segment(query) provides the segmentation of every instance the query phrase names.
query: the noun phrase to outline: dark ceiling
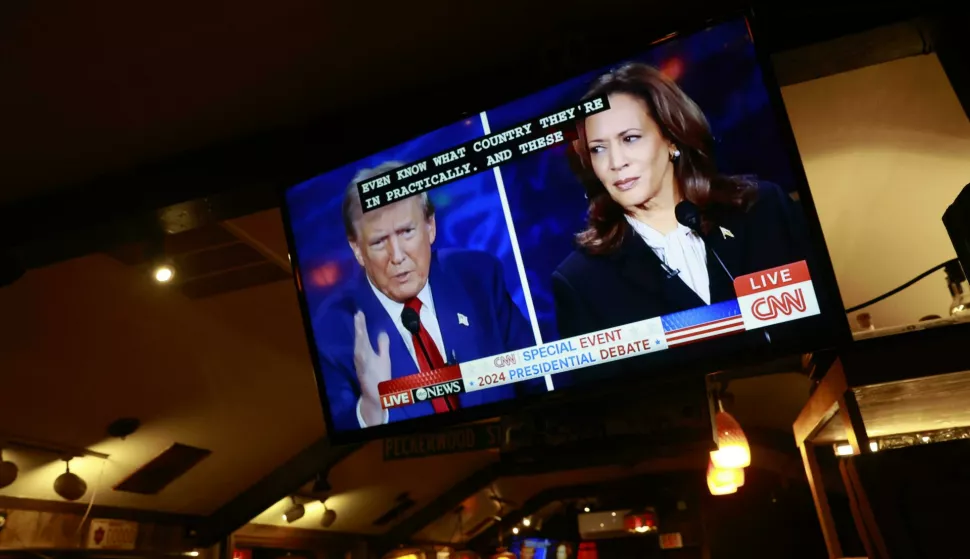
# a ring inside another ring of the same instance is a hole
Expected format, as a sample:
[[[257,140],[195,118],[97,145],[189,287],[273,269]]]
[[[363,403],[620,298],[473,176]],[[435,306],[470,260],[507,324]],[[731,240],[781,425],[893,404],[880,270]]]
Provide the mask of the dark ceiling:
[[[0,250],[10,249],[29,266],[103,249],[110,244],[195,226],[207,220],[234,217],[276,204],[275,190],[324,169],[341,158],[389,145],[465,112],[487,107],[582,66],[590,66],[626,45],[639,45],[702,14],[716,15],[742,3],[711,0],[586,2],[502,0],[480,3],[427,0],[409,3],[307,2],[168,2],[162,7],[116,0],[80,3],[51,3],[8,0],[0,5]],[[918,15],[927,5],[900,1],[882,2],[875,13],[869,1],[822,1],[766,6],[758,11],[760,44],[776,53]],[[319,470],[323,450],[309,447],[304,479]],[[269,476],[263,496],[280,497]],[[225,518],[221,529],[246,520]]]
[[[157,6],[111,0],[81,3],[50,3],[9,0],[0,7],[0,123],[0,238],[13,245],[220,192],[248,189],[259,192],[257,206],[266,206],[274,189],[305,177],[348,155],[387,145],[445,121],[464,111],[475,111],[578,67],[588,66],[622,45],[639,45],[702,14],[720,15],[742,3],[693,0],[673,3],[622,0],[605,5],[569,0],[553,3],[494,0],[486,4],[428,0],[415,3],[291,2],[170,2]],[[827,1],[758,8],[760,43],[775,52],[908,17],[918,10],[915,2],[883,2],[876,13],[863,1]]]

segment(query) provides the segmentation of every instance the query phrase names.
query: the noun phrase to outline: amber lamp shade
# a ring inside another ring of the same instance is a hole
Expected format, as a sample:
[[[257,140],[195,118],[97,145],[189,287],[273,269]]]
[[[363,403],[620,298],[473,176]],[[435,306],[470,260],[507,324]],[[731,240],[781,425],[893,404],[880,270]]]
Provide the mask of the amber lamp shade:
[[[721,410],[715,417],[715,425],[718,437],[718,450],[711,452],[711,459],[715,467],[725,469],[735,469],[748,467],[751,462],[750,446],[740,425],[733,416]]]

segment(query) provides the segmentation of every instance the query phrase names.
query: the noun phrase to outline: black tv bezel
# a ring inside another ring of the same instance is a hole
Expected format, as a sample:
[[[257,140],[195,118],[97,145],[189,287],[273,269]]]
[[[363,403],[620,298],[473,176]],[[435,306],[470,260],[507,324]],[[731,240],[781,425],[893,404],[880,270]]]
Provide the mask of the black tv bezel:
[[[821,315],[809,318],[821,320],[824,324],[807,332],[794,343],[769,347],[755,356],[745,353],[743,348],[699,360],[652,370],[648,377],[629,375],[608,378],[611,382],[622,379],[625,391],[632,384],[661,384],[674,378],[684,379],[726,369],[751,365],[794,354],[828,349],[851,342],[851,334],[835,275],[800,155],[768,53],[759,44],[753,10],[732,12],[685,26],[674,32],[658,35],[633,52],[610,52],[609,57],[614,63],[644,52],[653,47],[729,21],[743,19],[747,25],[781,141],[790,161],[792,173],[805,219],[813,252],[813,284],[826,295],[819,298]],[[602,383],[586,379],[566,388],[463,409],[446,414],[434,414],[401,422],[342,432],[331,429],[332,417],[310,313],[301,279],[299,257],[294,240],[285,193],[303,182],[280,189],[281,210],[303,322],[314,370],[316,384],[329,438],[333,444],[356,444],[389,437],[429,431],[473,421],[492,418],[533,405],[579,399],[592,388],[603,389]],[[581,68],[569,68],[567,75],[548,80],[545,85],[509,96],[503,95],[488,106],[497,107],[548,87],[552,87],[575,76],[611,64],[608,60],[595,60]],[[415,138],[466,117],[473,111],[465,111],[460,114],[430,115],[428,120],[438,124],[435,128],[418,130],[406,138]],[[398,141],[390,145],[372,145],[359,156],[363,157],[402,143]],[[329,169],[325,169],[313,176],[326,173]],[[633,50],[626,46],[623,51]]]

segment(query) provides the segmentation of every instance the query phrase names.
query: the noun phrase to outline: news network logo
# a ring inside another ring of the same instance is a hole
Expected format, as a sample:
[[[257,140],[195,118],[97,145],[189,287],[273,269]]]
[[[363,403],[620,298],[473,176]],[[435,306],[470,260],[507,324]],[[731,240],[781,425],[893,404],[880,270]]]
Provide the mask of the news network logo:
[[[783,291],[777,295],[773,294],[758,298],[754,300],[751,306],[751,312],[757,319],[765,321],[773,320],[781,316],[789,317],[795,313],[803,313],[807,311],[807,306],[804,294],[802,288],[797,288],[791,292]]]
[[[414,401],[424,401],[430,398],[437,398],[462,392],[463,385],[459,379],[426,387],[417,388],[413,391]]]
[[[735,281],[735,287],[738,297],[738,301],[745,328],[751,330],[819,314],[820,310],[806,262],[802,261],[739,277]]]
[[[495,357],[493,361],[494,366],[501,369],[511,365],[516,365],[516,358],[515,354],[511,353]]]

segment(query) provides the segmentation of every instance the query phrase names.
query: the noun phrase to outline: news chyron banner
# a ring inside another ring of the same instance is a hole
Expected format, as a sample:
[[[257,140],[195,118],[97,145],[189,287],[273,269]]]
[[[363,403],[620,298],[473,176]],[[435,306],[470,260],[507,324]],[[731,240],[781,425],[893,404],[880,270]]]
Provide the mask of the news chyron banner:
[[[764,271],[739,277],[735,281],[735,290],[745,329],[752,330],[809,316],[821,314],[807,264],[804,260]]]
[[[599,96],[533,119],[502,131],[490,134],[431,156],[388,171],[357,183],[364,212],[372,211],[382,206],[444,185],[470,175],[484,171],[535,152],[553,147],[575,138],[575,121],[609,109],[609,102],[607,96]]]
[[[479,359],[426,372],[381,382],[378,389],[385,409],[458,394],[491,388],[660,351],[673,347],[761,328],[819,314],[819,306],[806,262],[800,261],[791,264],[735,278],[736,300],[725,301],[506,353]]]
[[[462,363],[460,367],[465,391],[470,392],[513,383],[653,352],[661,351],[667,348],[662,322],[659,317],[644,320],[618,327],[564,339],[500,355]]]

